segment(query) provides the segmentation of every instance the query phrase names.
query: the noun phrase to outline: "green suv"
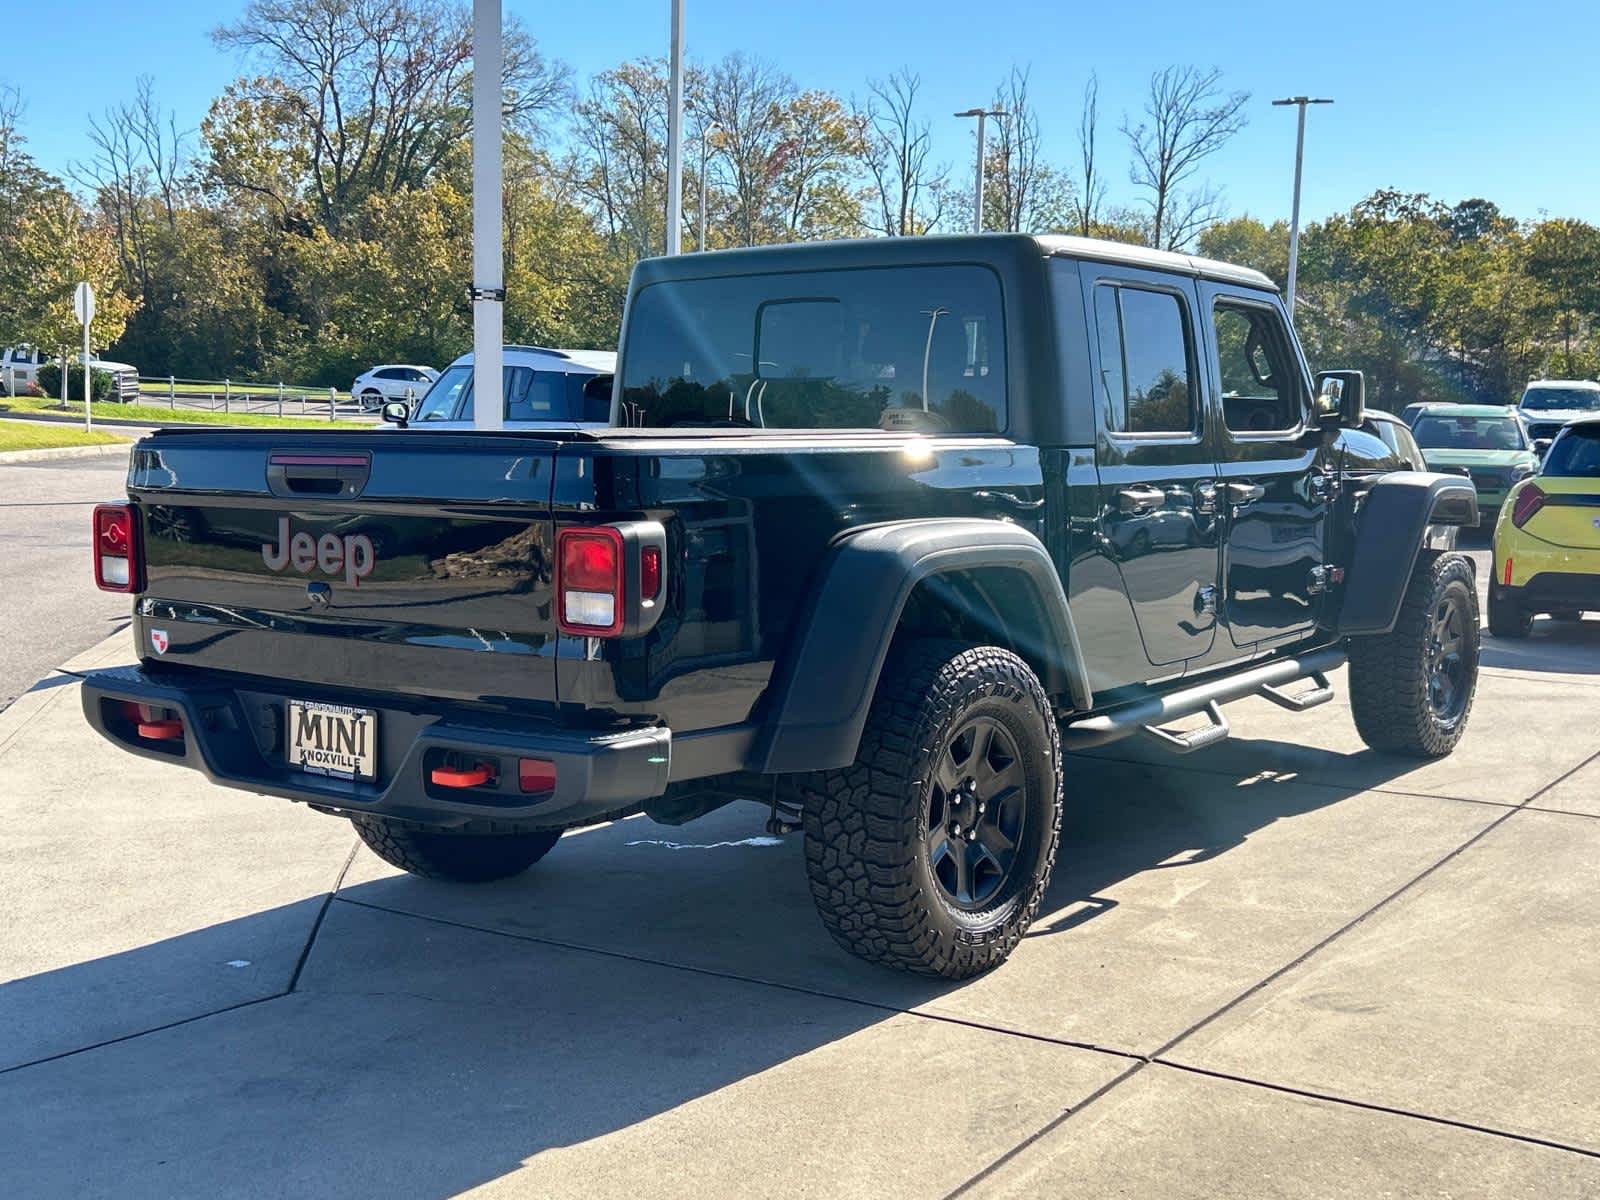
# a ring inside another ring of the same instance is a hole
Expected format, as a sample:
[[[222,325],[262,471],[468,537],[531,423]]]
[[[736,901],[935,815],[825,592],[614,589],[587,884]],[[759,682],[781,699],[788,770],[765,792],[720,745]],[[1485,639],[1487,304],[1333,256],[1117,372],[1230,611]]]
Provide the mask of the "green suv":
[[[1513,407],[1504,406],[1464,405],[1431,405],[1417,416],[1412,431],[1430,470],[1468,474],[1476,486],[1480,511],[1486,524],[1492,524],[1512,485],[1537,472],[1539,460]]]

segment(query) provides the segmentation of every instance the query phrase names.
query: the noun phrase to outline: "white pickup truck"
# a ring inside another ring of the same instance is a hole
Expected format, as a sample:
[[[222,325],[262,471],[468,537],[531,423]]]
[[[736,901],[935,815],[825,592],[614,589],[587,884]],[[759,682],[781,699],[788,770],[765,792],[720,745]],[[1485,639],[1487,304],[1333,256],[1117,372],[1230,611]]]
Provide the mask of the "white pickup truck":
[[[42,350],[24,345],[5,348],[0,354],[0,392],[13,396],[26,394],[31,385],[38,384],[38,371],[47,364],[60,362],[57,358]],[[139,383],[137,369],[129,364],[91,358],[91,370],[111,374],[115,385],[110,399],[121,402],[136,402],[139,395]],[[81,395],[74,395],[71,399],[81,399]]]

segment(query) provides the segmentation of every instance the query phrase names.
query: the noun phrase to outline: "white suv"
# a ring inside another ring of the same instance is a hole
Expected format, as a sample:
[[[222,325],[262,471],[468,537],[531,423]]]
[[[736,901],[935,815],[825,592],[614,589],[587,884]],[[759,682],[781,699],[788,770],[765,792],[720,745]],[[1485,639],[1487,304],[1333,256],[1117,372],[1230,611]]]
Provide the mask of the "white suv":
[[[1530,438],[1538,440],[1553,439],[1567,422],[1578,417],[1594,416],[1600,409],[1600,383],[1586,380],[1534,380],[1529,382],[1518,405],[1518,410]]]
[[[508,428],[579,428],[609,425],[615,352],[508,345],[503,348],[503,418]],[[473,357],[470,352],[453,361],[409,416],[412,428],[473,429]]]
[[[375,410],[387,401],[412,399],[422,396],[439,376],[439,372],[432,367],[403,364],[387,364],[374,367],[356,378],[350,388],[350,395],[369,410]]]

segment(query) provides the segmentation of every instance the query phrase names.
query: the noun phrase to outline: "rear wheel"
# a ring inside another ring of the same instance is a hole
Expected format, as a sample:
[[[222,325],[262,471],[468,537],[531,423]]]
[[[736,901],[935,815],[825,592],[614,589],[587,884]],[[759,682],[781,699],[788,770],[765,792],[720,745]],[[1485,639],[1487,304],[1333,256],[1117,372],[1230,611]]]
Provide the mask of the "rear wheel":
[[[378,391],[369,389],[364,391],[359,396],[364,409],[370,411],[376,410],[381,407],[383,400],[382,394]]]
[[[560,838],[561,831],[501,833],[436,829],[370,816],[351,816],[353,827],[367,847],[390,864],[421,877],[467,883],[489,882],[516,876],[544,857]]]
[[[1475,581],[1469,561],[1458,553],[1422,557],[1414,569],[1394,630],[1385,635],[1352,639],[1349,659],[1352,712],[1362,740],[1372,748],[1425,757],[1442,757],[1452,751],[1464,733],[1475,690],[1479,658],[1480,626]]]
[[[1531,632],[1534,617],[1532,613],[1525,611],[1517,599],[1491,583],[1488,600],[1488,621],[1491,634],[1498,639],[1515,639],[1526,638]]]
[[[803,804],[807,867],[813,897],[824,925],[841,946],[863,958],[908,971],[960,979],[976,975],[1001,963],[1027,930],[1043,897],[1055,858],[1061,821],[1061,753],[1054,713],[1035,675],[1018,656],[997,647],[925,640],[899,647],[886,664],[853,766],[802,776],[796,786]]]

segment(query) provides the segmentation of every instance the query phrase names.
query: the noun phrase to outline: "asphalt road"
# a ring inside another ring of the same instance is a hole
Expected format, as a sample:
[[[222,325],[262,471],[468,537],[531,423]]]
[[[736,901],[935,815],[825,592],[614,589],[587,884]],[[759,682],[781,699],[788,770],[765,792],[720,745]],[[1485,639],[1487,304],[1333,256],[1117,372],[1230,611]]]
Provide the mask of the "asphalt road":
[[[95,503],[123,496],[126,462],[120,456],[0,465],[0,611],[4,614],[5,632],[0,641],[0,710],[62,662],[104,638],[129,616],[129,598],[96,589],[90,566],[90,513]]]

